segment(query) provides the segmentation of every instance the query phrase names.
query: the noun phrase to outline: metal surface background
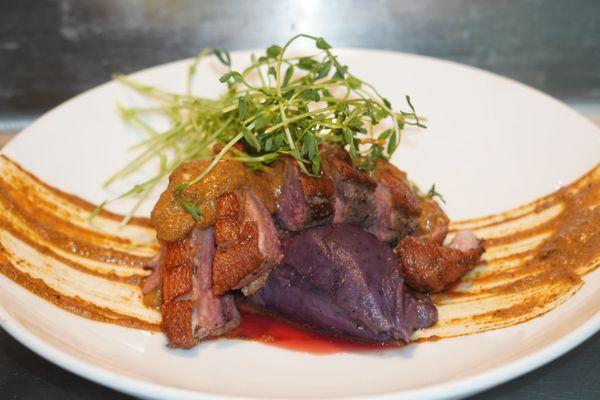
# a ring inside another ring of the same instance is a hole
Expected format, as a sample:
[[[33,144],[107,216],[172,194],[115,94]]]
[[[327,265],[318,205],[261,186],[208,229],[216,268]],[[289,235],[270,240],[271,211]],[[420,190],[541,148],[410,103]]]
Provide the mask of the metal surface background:
[[[108,79],[115,72],[127,73],[154,65],[191,56],[206,46],[230,49],[257,48],[284,41],[295,33],[304,32],[324,36],[333,46],[382,48],[440,57],[487,69],[526,83],[574,105],[593,119],[598,119],[600,107],[600,0],[565,1],[449,0],[396,1],[388,0],[272,0],[173,0],[169,1],[145,0],[0,0],[0,134],[0,143],[39,115],[69,98]],[[46,398],[51,399],[123,399],[127,397],[81,379],[41,359],[0,330],[0,397],[10,399]],[[476,397],[483,399],[600,399],[600,335],[596,335],[574,351],[543,368]]]

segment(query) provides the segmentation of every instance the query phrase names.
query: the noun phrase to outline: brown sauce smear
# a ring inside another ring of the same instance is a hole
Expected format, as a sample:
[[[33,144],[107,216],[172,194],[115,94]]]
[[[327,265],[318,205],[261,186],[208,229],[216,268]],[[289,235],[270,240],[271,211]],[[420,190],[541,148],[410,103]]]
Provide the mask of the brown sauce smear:
[[[282,163],[275,163],[275,166],[264,171],[253,171],[240,162],[223,160],[217,163],[213,169],[202,179],[202,184],[195,184],[183,189],[179,195],[175,189],[181,185],[189,182],[204,171],[208,167],[209,161],[192,161],[181,164],[170,176],[168,187],[161,195],[151,214],[152,225],[157,228],[157,236],[161,239],[167,241],[174,241],[186,235],[195,226],[202,230],[214,225],[215,215],[215,200],[222,194],[236,190],[247,189],[256,194],[270,212],[275,212],[277,192],[282,173]],[[180,196],[198,206],[203,211],[200,220],[196,222],[192,217],[190,213],[185,210],[180,201]]]
[[[487,252],[481,264],[449,290],[433,297],[440,312],[440,320],[436,326],[416,333],[413,339],[420,341],[470,334],[509,326],[529,320],[550,311],[573,295],[583,283],[583,276],[600,266],[600,164],[590,172],[569,186],[532,203],[504,213],[455,223],[452,227],[454,231],[467,227],[484,236]],[[125,281],[134,285],[138,278],[149,273],[142,268],[149,259],[138,254],[158,248],[156,243],[137,243],[122,235],[108,234],[73,223],[62,215],[50,213],[55,201],[67,202],[72,208],[90,212],[94,206],[82,200],[49,187],[6,158],[0,157],[0,205],[4,210],[0,216],[0,272],[28,290],[66,310],[90,319],[143,329],[158,330],[157,311],[143,306],[142,295],[122,299],[134,308],[128,315],[67,294],[69,282],[64,282],[65,288],[51,286],[51,281],[33,277],[14,255],[19,249],[15,242],[24,243],[38,253],[88,275],[91,283],[96,279],[123,285]],[[255,340],[290,349],[326,354],[334,352],[362,350],[373,346],[338,340],[303,330],[264,316],[244,313],[243,322],[233,337]],[[551,218],[537,218],[543,211],[560,205],[561,211]],[[120,221],[119,215],[103,212],[97,217],[108,223]],[[72,254],[84,260],[80,265],[59,255],[58,250]],[[133,269],[131,278],[125,279],[117,274],[120,267]],[[115,269],[111,272],[94,269],[95,262],[102,262]],[[135,219],[135,227],[148,227],[148,220]],[[502,225],[511,223],[514,229],[502,231]],[[525,218],[531,219],[528,223],[518,224]],[[29,238],[26,232],[35,232]]]

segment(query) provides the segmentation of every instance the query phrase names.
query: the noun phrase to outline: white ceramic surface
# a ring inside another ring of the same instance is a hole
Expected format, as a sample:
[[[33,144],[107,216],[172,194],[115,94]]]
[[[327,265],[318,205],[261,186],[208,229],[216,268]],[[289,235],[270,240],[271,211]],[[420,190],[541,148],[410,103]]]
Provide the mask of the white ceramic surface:
[[[279,349],[258,343],[225,340],[204,344],[189,352],[167,350],[163,336],[86,320],[62,311],[0,276],[0,322],[5,329],[31,349],[68,370],[118,390],[149,398],[336,398],[347,397],[411,399],[463,397],[505,381],[544,364],[576,346],[600,328],[600,270],[586,276],[586,286],[564,304],[541,318],[510,328],[377,353],[318,356]],[[428,131],[407,133],[394,161],[424,188],[435,182],[447,201],[446,209],[454,220],[506,210],[544,195],[582,175],[600,160],[600,131],[583,117],[556,100],[521,84],[477,69],[425,57],[379,51],[352,49],[338,51],[343,62],[357,75],[373,83],[395,104],[401,104],[405,94],[410,94],[419,114],[427,116]],[[132,155],[126,149],[140,139],[139,133],[123,124],[115,112],[115,102],[130,103],[140,101],[120,86],[110,82],[74,98],[41,117],[2,151],[49,184],[97,203],[108,196],[99,185]],[[186,60],[146,70],[135,75],[137,79],[176,91],[183,88],[187,64]],[[216,94],[220,89],[216,62],[202,67],[197,82],[203,95]],[[248,51],[233,54],[236,64],[248,60]],[[128,210],[127,202],[116,205],[115,211]],[[141,211],[147,213],[152,205],[151,200]]]

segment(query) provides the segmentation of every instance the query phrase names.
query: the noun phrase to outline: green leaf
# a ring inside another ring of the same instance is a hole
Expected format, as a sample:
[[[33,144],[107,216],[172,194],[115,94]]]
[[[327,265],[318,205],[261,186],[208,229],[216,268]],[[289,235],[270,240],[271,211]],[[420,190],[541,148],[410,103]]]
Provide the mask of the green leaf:
[[[336,72],[333,77],[333,78],[338,79],[344,79],[348,68],[347,66],[336,66]]]
[[[352,76],[347,77],[347,81],[351,89],[357,89],[361,87],[362,83],[360,80]]]
[[[231,58],[229,52],[225,50],[223,50],[216,48],[217,49],[213,49],[213,51],[214,55],[218,58],[220,62],[229,67],[231,66]]]
[[[327,76],[330,72],[332,63],[330,62],[329,62],[321,64],[316,70],[315,69],[316,75],[314,79],[315,81],[323,78]]]
[[[231,76],[231,72],[227,72],[219,78],[219,81],[223,83],[227,82],[230,78]]]
[[[265,151],[270,152],[274,150],[273,140],[272,138],[268,138],[265,142],[264,146],[265,150]]]
[[[311,89],[302,92],[299,97],[310,101],[314,101],[316,102],[320,101],[320,96],[317,90]]]
[[[381,133],[378,137],[379,140],[387,140],[394,131],[393,129],[387,129],[387,130]]]
[[[363,133],[361,134],[366,134],[367,132],[366,128],[360,126],[358,127],[351,127],[351,128],[354,132]]]
[[[241,82],[243,79],[242,75],[238,72],[234,71],[229,71],[219,78],[219,81],[223,83],[227,82],[231,79],[235,82]]]
[[[292,77],[294,72],[294,67],[293,65],[289,65],[289,66],[286,70],[282,84],[283,87],[287,86],[287,85]]]
[[[179,199],[180,203],[188,213],[190,213],[193,219],[197,222],[201,220],[203,214],[200,208],[193,203],[180,196]]]
[[[312,162],[318,155],[317,139],[311,134],[307,134],[304,138],[304,140],[303,147],[308,157],[308,159]]]
[[[299,69],[306,70],[311,70],[319,63],[313,59],[309,57],[303,57],[298,60],[297,64],[296,64]]]
[[[273,45],[269,47],[268,47],[266,51],[267,56],[271,58],[277,58],[280,54],[282,50],[281,46]]]
[[[245,120],[248,106],[248,96],[244,96],[239,98],[238,103],[238,117],[240,121],[241,122]]]
[[[316,40],[316,47],[323,50],[330,49],[331,49],[331,46],[326,42],[324,38],[320,37]]]
[[[388,107],[390,110],[392,107],[392,106],[389,100],[385,98],[382,98],[382,100],[386,107]]]
[[[286,142],[284,137],[283,134],[279,134],[273,137],[274,146],[279,149],[283,148],[285,146]]]
[[[353,144],[354,140],[354,134],[352,131],[352,130],[345,128],[343,132],[344,134],[344,139],[346,144]]]
[[[254,121],[256,130],[261,130],[269,124],[272,118],[269,114],[269,113],[263,111],[258,114]]]
[[[282,97],[287,100],[292,99],[290,98],[294,95],[295,91],[294,89],[290,89],[290,90],[282,94]]]
[[[311,166],[311,170],[313,174],[318,175],[321,169],[321,160],[319,155],[317,153],[317,155],[312,161]]]
[[[261,151],[261,146],[259,142],[255,136],[247,129],[243,128],[243,136],[247,143],[251,146],[257,151]]]
[[[322,89],[321,92],[322,97],[332,98],[333,97],[331,93],[326,89]],[[329,106],[336,104],[334,103],[336,102],[328,101],[327,104]]]
[[[276,71],[274,67],[272,66],[270,66],[267,71],[267,75],[270,75],[274,77],[275,79],[276,75]]]
[[[363,122],[360,117],[354,117],[349,122],[348,120],[347,125],[352,128],[358,128],[363,126]]]
[[[432,184],[432,186],[424,197],[427,198],[434,199],[432,198],[437,197],[442,203],[446,204],[445,200],[441,194],[436,190],[435,184]]]
[[[397,140],[397,134],[395,130],[393,130],[393,131],[387,145],[387,153],[391,156],[394,152],[396,149],[398,145]]]

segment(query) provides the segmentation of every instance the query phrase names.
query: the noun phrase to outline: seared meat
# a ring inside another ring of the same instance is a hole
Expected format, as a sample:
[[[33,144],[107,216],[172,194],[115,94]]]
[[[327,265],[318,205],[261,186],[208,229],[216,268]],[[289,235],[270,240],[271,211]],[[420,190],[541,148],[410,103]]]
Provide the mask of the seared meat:
[[[259,289],[266,279],[265,275],[281,260],[282,256],[278,234],[269,212],[259,199],[250,191],[237,191],[223,194],[216,199],[215,241],[218,247],[214,256],[213,275],[213,291],[216,296],[230,290],[241,289],[247,295]]]
[[[378,184],[375,193],[376,211],[376,218],[373,225],[367,228],[369,231],[376,235],[379,239],[387,242],[394,243],[400,238],[413,233],[417,230],[419,214],[421,213],[421,199],[414,191],[407,179],[405,173],[386,161],[380,160],[377,165],[373,175]]]
[[[364,172],[354,168],[348,155],[340,146],[330,144],[321,147],[321,152],[325,176],[332,180],[335,198],[333,223],[348,223],[357,225],[374,234],[382,241],[394,243],[400,238],[418,231],[419,216],[421,212],[421,199],[413,190],[404,173],[386,161],[380,160],[371,176]]]
[[[285,173],[278,205],[278,217],[279,221],[284,228],[290,231],[297,231],[303,228],[315,225],[330,223],[333,216],[334,207],[333,188],[332,181],[322,173],[320,177],[312,177],[302,173],[298,167],[296,160],[290,157],[285,160]]]
[[[373,219],[374,199],[374,194],[376,183],[368,175],[352,166],[349,155],[341,146],[330,143],[323,143],[320,148],[320,152],[324,176],[331,181],[333,185],[334,201],[334,207],[333,224],[349,223],[362,226],[371,224],[370,220]]]
[[[333,222],[334,224],[345,223],[368,227],[373,225],[375,218],[373,211],[375,208],[375,189],[377,185],[367,174],[356,169],[349,163],[343,160],[337,159],[333,159],[328,163],[329,169],[327,172],[333,181],[335,200]]]
[[[447,234],[448,233],[449,219],[445,213],[434,199],[423,199],[420,205],[422,210],[418,220],[417,236],[424,239],[427,239],[439,245],[442,245]]]
[[[454,282],[475,266],[484,250],[480,241],[469,231],[460,231],[448,246],[441,246],[430,240],[408,236],[402,239],[396,248],[404,276],[408,285],[418,291],[430,293],[440,292],[450,284]]]
[[[164,272],[163,282],[162,329],[167,336],[171,347],[191,348],[200,340],[209,336],[217,336],[239,325],[239,315],[235,306],[233,298],[229,295],[217,296],[212,293],[212,268],[215,249],[213,228],[204,230],[194,229],[188,236],[173,242],[165,243],[165,255],[162,267]]]
[[[371,234],[354,225],[338,224],[311,228],[293,237],[286,246],[283,264],[274,269],[264,287],[252,297],[252,301],[267,310],[313,328],[340,335],[381,342],[402,340],[407,342],[416,327],[425,327],[434,324],[437,318],[435,307],[426,299],[418,300],[405,288],[397,258],[391,248]]]
[[[162,247],[153,264],[159,264],[143,284],[143,292],[154,299],[162,293],[162,328],[173,347],[192,347],[203,338],[222,334],[239,324],[239,317],[230,291],[241,289],[250,302],[268,311],[317,330],[358,339],[381,342],[409,341],[414,330],[431,326],[437,321],[437,310],[427,295],[415,293],[404,284],[425,293],[441,291],[475,265],[483,251],[481,244],[470,232],[460,232],[448,246],[441,246],[448,231],[448,219],[435,200],[419,198],[404,173],[382,159],[370,174],[355,168],[347,152],[339,145],[329,143],[321,145],[322,174],[318,177],[304,175],[292,157],[275,162],[264,172],[254,172],[238,161],[222,161],[201,181],[176,194],[175,187],[192,179],[207,167],[206,162],[192,162],[181,165],[171,176],[169,185],[152,212],[152,220]],[[202,209],[202,220],[196,222],[180,203],[180,195]],[[277,229],[272,216],[275,212],[278,222]],[[391,246],[398,242],[395,255]]]
[[[173,241],[181,238],[188,234],[194,226],[203,230],[213,225],[215,218],[215,209],[214,202],[221,194],[237,190],[251,190],[271,213],[276,211],[275,191],[274,187],[278,180],[276,175],[280,172],[275,168],[264,172],[255,172],[246,167],[242,162],[232,161],[221,161],[199,182],[182,191],[183,197],[198,206],[202,212],[202,219],[198,222],[194,221],[190,213],[184,209],[175,190],[177,186],[188,182],[204,171],[209,163],[205,161],[193,161],[182,164],[170,175],[168,188],[161,195],[151,214],[151,222],[157,232],[158,238],[165,241]]]

